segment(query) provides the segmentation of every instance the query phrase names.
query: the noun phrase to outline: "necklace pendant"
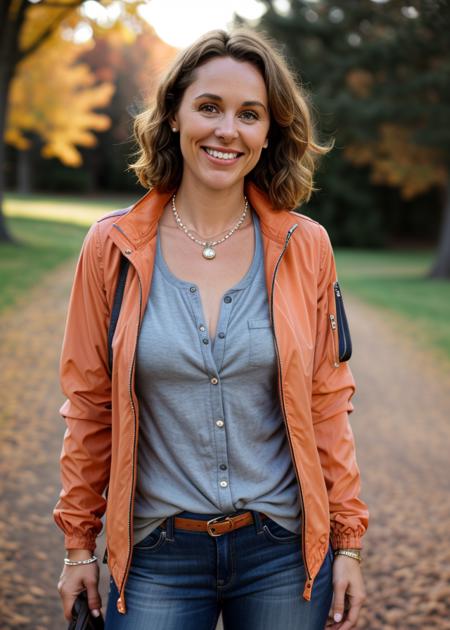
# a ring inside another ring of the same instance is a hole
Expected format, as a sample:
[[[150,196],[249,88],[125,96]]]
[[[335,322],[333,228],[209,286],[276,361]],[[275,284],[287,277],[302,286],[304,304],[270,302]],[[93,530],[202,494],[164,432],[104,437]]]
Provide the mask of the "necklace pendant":
[[[207,245],[203,248],[202,254],[204,258],[210,260],[215,258],[216,257],[216,253],[213,247],[209,245]]]

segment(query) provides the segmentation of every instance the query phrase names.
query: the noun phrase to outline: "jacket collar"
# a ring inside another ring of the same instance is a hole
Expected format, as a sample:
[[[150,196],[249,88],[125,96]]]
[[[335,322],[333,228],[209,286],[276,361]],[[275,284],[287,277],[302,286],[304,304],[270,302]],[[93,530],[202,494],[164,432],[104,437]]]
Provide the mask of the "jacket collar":
[[[156,189],[152,189],[136,202],[129,211],[119,217],[114,223],[111,229],[116,241],[117,229],[133,247],[137,249],[149,242],[156,235],[157,225],[165,206],[170,199],[174,191],[161,192]],[[251,205],[258,215],[262,232],[270,239],[280,244],[284,244],[287,233],[295,222],[295,217],[286,210],[277,210],[272,207],[267,195],[252,182],[245,182],[245,192]]]

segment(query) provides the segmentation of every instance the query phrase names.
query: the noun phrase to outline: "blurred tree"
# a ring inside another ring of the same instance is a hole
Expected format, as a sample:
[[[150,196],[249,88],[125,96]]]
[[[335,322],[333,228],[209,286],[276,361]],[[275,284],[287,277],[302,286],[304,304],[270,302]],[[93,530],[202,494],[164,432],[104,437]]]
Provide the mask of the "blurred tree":
[[[79,166],[83,160],[76,146],[94,146],[97,138],[90,130],[101,131],[106,130],[110,124],[110,117],[95,112],[95,108],[103,108],[109,103],[115,86],[110,82],[99,83],[87,64],[75,63],[83,52],[91,47],[91,43],[77,44],[70,40],[66,40],[53,33],[34,54],[23,61],[10,87],[9,110],[5,136],[6,142],[22,150],[30,148],[31,142],[28,135],[37,134],[43,142],[41,150],[43,157],[56,157],[69,166]]]
[[[336,146],[341,156],[330,155],[325,162],[325,172],[319,172],[318,181],[330,190],[331,204],[345,197],[347,219],[363,236],[375,228],[382,229],[380,218],[385,219],[376,203],[355,194],[356,172],[342,163],[342,157],[357,166],[367,169],[367,175],[375,186],[369,193],[376,199],[380,186],[397,188],[406,200],[437,187],[444,191],[448,190],[450,127],[450,73],[449,42],[450,11],[446,0],[388,0],[382,1],[362,0],[263,0],[269,9],[259,25],[281,42],[285,52],[300,75],[304,84],[313,92],[323,132],[336,137]],[[447,214],[441,234],[441,243],[434,275],[450,277],[450,208],[447,201]],[[346,224],[344,214],[334,219],[341,228]],[[347,178],[343,187],[342,179],[346,170]],[[366,206],[357,205],[365,200]]]
[[[116,87],[113,97],[104,111],[112,121],[110,128],[99,136],[95,150],[86,150],[84,154],[89,164],[90,184],[91,190],[99,189],[106,190],[136,190],[136,180],[133,174],[124,172],[124,168],[134,147],[132,139],[132,123],[133,115],[147,106],[148,102],[154,95],[158,78],[178,51],[160,39],[149,25],[143,23],[142,28],[132,45],[124,46],[122,42],[113,40],[109,37],[96,37],[94,46],[86,52],[83,58],[95,74],[99,81],[112,81]]]
[[[417,3],[416,7],[390,1],[392,14],[378,21],[376,38],[366,38],[374,48],[383,46],[384,63],[375,67],[362,58],[359,67],[347,74],[347,85],[355,97],[377,105],[377,115],[365,119],[367,123],[376,125],[377,135],[374,139],[356,137],[343,153],[355,164],[371,165],[371,182],[397,187],[404,198],[411,199],[435,187],[441,190],[443,218],[437,258],[430,276],[450,278],[450,196],[449,191],[450,153],[450,57],[449,52],[450,8],[446,2],[431,0]],[[391,27],[395,27],[395,38],[390,35]]]
[[[6,227],[3,211],[4,178],[5,148],[4,138],[10,86],[17,67],[21,61],[38,49],[41,45],[60,24],[77,7],[81,4],[83,0],[62,0],[56,4],[52,2],[52,15],[48,22],[36,33],[32,41],[25,46],[21,41],[21,33],[30,10],[36,10],[27,0],[3,0],[0,6],[0,163],[2,167],[0,171],[0,241],[11,241],[12,239]]]
[[[135,15],[137,0],[128,0],[121,3],[121,12],[113,19],[107,16],[97,21],[79,13],[83,0],[2,0],[0,7],[0,164],[5,164],[5,130],[10,93],[13,80],[22,63],[31,61],[31,56],[47,43],[54,42],[57,35],[64,39],[63,25],[69,40],[74,34],[77,27],[89,28],[92,33],[109,31],[112,37],[133,39],[135,31],[129,26]],[[78,108],[74,110],[78,125],[78,140],[85,144],[93,141],[93,137],[87,129],[105,125],[105,119],[93,113],[91,108],[105,102],[108,90],[111,97],[111,86],[95,87],[89,84],[89,74],[85,68],[72,73],[72,85],[84,86],[83,95],[78,101]],[[64,155],[66,160],[76,161],[73,138],[71,150],[67,136],[65,143],[40,122],[31,120],[30,112],[27,112],[28,119],[24,125],[25,129],[45,130],[45,150],[48,155]],[[0,172],[0,241],[12,241],[6,227],[2,207],[4,188],[4,168]],[[18,123],[17,118],[10,131],[16,142],[26,142],[26,137],[18,132]],[[20,81],[16,83],[14,96],[20,100],[20,93],[26,83],[21,86]],[[49,77],[63,61],[60,58],[51,72]],[[51,107],[43,108],[41,103],[41,113],[50,111]],[[123,16],[130,16],[129,21],[125,20]],[[99,3],[100,11],[105,8]],[[103,3],[107,5],[111,2],[107,0]]]

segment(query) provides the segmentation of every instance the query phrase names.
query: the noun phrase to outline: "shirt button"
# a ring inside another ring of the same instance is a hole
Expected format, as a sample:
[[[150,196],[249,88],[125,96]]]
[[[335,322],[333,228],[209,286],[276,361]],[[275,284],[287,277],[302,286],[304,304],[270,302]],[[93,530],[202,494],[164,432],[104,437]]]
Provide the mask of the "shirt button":
[[[202,324],[200,325],[199,326],[199,331],[204,332],[206,329],[204,325]]]
[[[222,464],[218,467],[222,470],[227,470],[227,466],[228,465]]]
[[[210,383],[214,385],[217,385],[218,383],[218,379],[216,377],[212,377],[210,380]]]
[[[205,345],[207,345],[209,342],[210,341],[206,338],[202,338],[204,339],[202,340]]]
[[[225,488],[229,485],[228,484],[227,481],[222,480],[221,482],[220,480],[220,487]]]
[[[196,288],[195,286],[191,286],[190,289],[190,291],[191,293],[195,293],[197,289]]]
[[[223,339],[224,337],[225,339],[225,333],[221,332],[218,334],[219,338]]]
[[[230,303],[232,300],[233,299],[229,296],[225,296],[224,301],[226,303]]]
[[[220,428],[223,428],[224,426],[224,421],[222,420],[217,420],[216,422],[216,426]]]

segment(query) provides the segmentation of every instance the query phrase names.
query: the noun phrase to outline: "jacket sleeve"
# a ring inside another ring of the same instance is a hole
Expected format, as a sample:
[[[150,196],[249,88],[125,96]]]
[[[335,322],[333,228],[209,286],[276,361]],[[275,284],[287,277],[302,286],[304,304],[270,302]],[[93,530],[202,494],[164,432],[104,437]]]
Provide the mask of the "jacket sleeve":
[[[331,542],[333,549],[342,548],[362,548],[361,538],[367,529],[369,513],[367,506],[359,497],[360,489],[360,473],[356,458],[354,437],[348,416],[353,410],[351,399],[355,391],[355,383],[348,362],[339,363],[337,359],[337,345],[336,332],[332,329],[329,314],[336,314],[333,283],[337,280],[335,263],[331,243],[326,231],[321,225],[321,242],[320,271],[318,287],[317,322],[317,332],[312,392],[312,413],[316,443],[328,492],[331,530]]]
[[[56,524],[64,531],[66,549],[80,548],[94,550],[96,537],[102,528],[101,518],[106,508],[106,500],[103,495],[109,479],[111,451],[111,384],[107,364],[107,331],[109,319],[109,309],[106,298],[103,280],[102,258],[97,224],[93,224],[84,241],[78,261],[71,293],[60,361],[60,384],[66,400],[59,410],[66,424],[60,462],[62,489],[53,513]]]

